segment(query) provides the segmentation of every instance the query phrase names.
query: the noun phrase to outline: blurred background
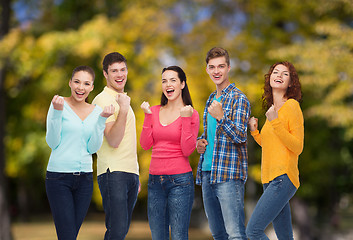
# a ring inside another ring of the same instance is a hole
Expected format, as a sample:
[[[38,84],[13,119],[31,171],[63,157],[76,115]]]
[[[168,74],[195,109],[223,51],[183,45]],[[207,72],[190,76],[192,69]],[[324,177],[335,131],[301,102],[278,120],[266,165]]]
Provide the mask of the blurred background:
[[[207,97],[215,88],[205,71],[205,59],[207,51],[216,45],[225,48],[230,52],[231,62],[230,78],[248,97],[252,105],[252,115],[259,117],[259,126],[263,125],[265,119],[261,98],[265,73],[274,62],[285,60],[293,62],[299,74],[304,97],[301,105],[305,120],[305,146],[299,160],[301,186],[291,201],[293,221],[296,239],[352,239],[353,217],[353,2],[349,0],[290,0],[158,0],[87,0],[83,1],[61,0],[1,0],[0,5],[0,187],[0,239],[55,239],[55,231],[44,187],[45,172],[50,150],[45,141],[45,125],[46,115],[53,95],[70,96],[68,82],[75,67],[81,65],[90,65],[96,71],[95,90],[90,94],[89,102],[103,89],[105,82],[102,72],[102,59],[108,52],[117,51],[123,54],[128,60],[129,73],[126,88],[136,115],[138,138],[141,131],[144,115],[139,106],[144,100],[154,105],[159,103],[161,92],[161,68],[171,65],[179,65],[185,70],[194,106],[201,116]],[[150,239],[146,213],[147,181],[151,151],[144,151],[138,145],[138,151],[142,189],[135,209],[130,239]],[[246,215],[248,219],[263,189],[260,183],[260,168],[261,150],[249,135],[249,178],[246,184]],[[81,239],[102,239],[104,231],[104,217],[99,190],[96,183],[90,209],[80,233]],[[201,189],[197,185],[191,224],[191,239],[211,239],[202,206]],[[195,150],[191,157],[192,168],[196,171],[198,156]],[[97,228],[98,235],[93,238],[93,225]],[[143,230],[141,237],[131,235]]]

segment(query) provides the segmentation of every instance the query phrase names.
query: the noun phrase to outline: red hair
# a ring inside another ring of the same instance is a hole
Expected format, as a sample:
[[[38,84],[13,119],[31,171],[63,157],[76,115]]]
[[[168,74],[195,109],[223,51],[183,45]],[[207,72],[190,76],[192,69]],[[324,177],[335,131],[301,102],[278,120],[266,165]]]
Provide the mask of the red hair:
[[[287,67],[289,71],[290,75],[290,83],[284,96],[288,99],[294,99],[298,101],[299,102],[301,102],[302,98],[301,86],[297,72],[293,64],[287,61],[282,61],[284,62],[278,62],[272,65],[269,70],[267,74],[264,75],[265,79],[264,90],[264,92],[262,96],[263,104],[263,109],[267,109],[273,105],[273,99],[272,88],[270,85],[270,77],[274,69],[277,65],[283,65]]]

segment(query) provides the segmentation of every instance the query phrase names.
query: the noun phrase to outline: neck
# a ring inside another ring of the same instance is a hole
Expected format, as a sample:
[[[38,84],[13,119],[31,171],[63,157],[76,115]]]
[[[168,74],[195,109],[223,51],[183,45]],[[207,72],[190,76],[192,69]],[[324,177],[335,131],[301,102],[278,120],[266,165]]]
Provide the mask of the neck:
[[[230,85],[229,79],[226,80],[221,83],[222,84],[216,85],[217,94],[216,96],[217,98],[222,94],[222,90],[226,88],[226,87]]]
[[[274,90],[272,91],[273,97],[273,103],[276,109],[278,109],[284,104],[287,99],[284,97],[285,93],[284,91],[280,91]]]
[[[172,101],[168,100],[167,104],[164,107],[172,109],[179,109],[184,106],[184,105],[183,101],[181,97],[178,98]]]
[[[72,106],[76,107],[85,105],[87,103],[84,101],[77,101],[71,96],[67,98],[66,97],[66,101],[68,101]]]

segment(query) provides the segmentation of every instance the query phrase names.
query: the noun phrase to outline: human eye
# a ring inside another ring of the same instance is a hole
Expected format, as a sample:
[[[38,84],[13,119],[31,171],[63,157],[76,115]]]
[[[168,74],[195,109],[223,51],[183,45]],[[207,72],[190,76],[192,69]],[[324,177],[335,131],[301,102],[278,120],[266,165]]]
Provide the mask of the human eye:
[[[214,69],[214,66],[209,66],[209,69],[212,70]]]
[[[86,87],[87,86],[90,86],[92,84],[89,82],[85,82]]]

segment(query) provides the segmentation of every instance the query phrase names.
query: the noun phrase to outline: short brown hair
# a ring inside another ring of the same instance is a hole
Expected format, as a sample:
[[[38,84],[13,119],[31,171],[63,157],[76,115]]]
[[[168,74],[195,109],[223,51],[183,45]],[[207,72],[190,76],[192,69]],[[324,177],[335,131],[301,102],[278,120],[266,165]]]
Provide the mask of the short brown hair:
[[[117,52],[113,52],[108,54],[104,57],[103,64],[103,69],[107,74],[109,66],[117,62],[119,63],[124,62],[127,66],[127,61],[125,57],[121,54]]]
[[[230,65],[229,55],[227,51],[227,50],[224,49],[219,47],[215,47],[211,49],[210,49],[207,54],[206,59],[206,64],[208,64],[210,59],[219,58],[217,57],[222,57],[224,56],[226,60],[226,64],[227,63],[229,67]]]

